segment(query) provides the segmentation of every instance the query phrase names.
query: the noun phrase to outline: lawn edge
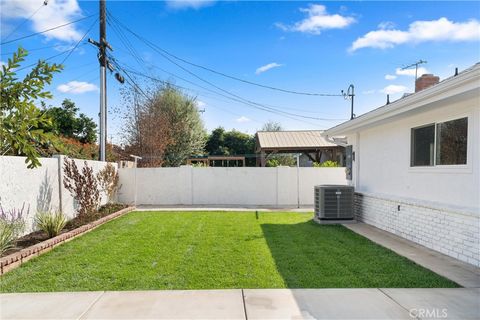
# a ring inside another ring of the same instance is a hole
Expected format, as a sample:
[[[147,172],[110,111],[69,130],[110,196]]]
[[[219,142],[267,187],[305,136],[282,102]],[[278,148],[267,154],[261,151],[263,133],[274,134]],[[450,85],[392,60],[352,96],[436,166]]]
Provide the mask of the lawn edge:
[[[94,229],[131,211],[136,210],[133,205],[110,214],[92,222],[69,231],[52,238],[28,247],[4,257],[0,258],[0,276],[18,267],[25,262],[33,258],[41,255],[62,244],[78,237]]]

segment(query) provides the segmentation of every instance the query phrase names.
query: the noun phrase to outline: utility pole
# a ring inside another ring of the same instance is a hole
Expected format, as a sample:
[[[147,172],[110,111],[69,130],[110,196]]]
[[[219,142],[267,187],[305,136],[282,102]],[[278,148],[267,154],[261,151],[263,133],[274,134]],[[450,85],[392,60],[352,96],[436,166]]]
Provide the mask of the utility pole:
[[[344,90],[341,90],[341,94],[342,94],[345,100],[351,99],[351,115],[350,120],[352,120],[355,118],[354,109],[354,95],[355,97],[354,90],[354,85],[352,84],[348,87],[347,92],[344,92]]]
[[[99,0],[99,22],[100,27],[99,32],[100,36],[99,43],[89,38],[88,41],[98,47],[98,56],[100,67],[100,106],[99,141],[99,161],[106,161],[106,150],[107,134],[106,130],[107,120],[107,116],[106,73],[106,68],[112,69],[108,64],[106,52],[107,52],[107,48],[113,50],[106,40],[106,0]]]

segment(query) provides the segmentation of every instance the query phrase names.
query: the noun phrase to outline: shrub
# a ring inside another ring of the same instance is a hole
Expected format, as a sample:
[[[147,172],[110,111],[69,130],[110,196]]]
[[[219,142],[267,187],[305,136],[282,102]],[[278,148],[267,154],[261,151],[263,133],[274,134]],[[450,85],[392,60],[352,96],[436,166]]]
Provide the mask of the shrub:
[[[339,163],[335,161],[328,160],[321,163],[315,162],[314,162],[313,166],[316,167],[339,167]]]
[[[64,227],[67,221],[65,215],[59,211],[54,213],[48,212],[38,212],[35,217],[35,224],[37,228],[47,233],[48,237],[51,238],[57,236]]]
[[[108,199],[108,203],[112,202],[115,195],[119,188],[119,176],[118,172],[115,168],[115,166],[109,163],[97,174],[97,178],[101,188],[107,195]]]
[[[70,191],[70,192],[78,204],[78,218],[83,221],[87,221],[92,220],[96,214],[100,200],[100,194],[97,181],[92,168],[90,168],[85,160],[81,173],[73,159],[64,158],[64,179],[63,183],[65,188]]]
[[[0,255],[6,251],[14,246],[16,240],[25,230],[26,225],[24,216],[28,214],[29,209],[28,207],[25,214],[25,204],[23,204],[21,209],[14,209],[7,211],[4,210],[0,204]]]

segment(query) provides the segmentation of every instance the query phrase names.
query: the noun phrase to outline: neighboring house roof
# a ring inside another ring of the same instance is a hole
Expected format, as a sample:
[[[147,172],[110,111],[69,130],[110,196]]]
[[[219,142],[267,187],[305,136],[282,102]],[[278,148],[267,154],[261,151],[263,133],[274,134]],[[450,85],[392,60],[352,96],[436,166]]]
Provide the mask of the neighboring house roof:
[[[261,131],[257,132],[257,149],[281,149],[286,150],[315,149],[323,147],[336,147],[337,145],[326,140],[322,135],[323,131],[321,130],[306,130],[302,131]]]
[[[340,124],[325,131],[323,135],[330,137],[352,133],[362,129],[387,122],[406,115],[411,115],[433,107],[441,107],[453,102],[480,96],[480,63],[478,63],[454,76],[448,78],[435,85],[418,92],[411,94],[393,102],[366,113],[352,120]]]

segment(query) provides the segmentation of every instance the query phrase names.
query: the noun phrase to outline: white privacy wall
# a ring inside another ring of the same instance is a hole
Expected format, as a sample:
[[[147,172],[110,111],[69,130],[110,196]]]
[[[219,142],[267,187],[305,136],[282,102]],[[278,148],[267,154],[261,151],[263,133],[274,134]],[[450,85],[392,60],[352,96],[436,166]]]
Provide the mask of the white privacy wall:
[[[210,205],[214,206],[223,205],[256,206],[297,206],[299,196],[300,206],[313,206],[313,191],[315,185],[326,184],[347,184],[344,168],[299,168],[298,183],[299,188],[297,190],[297,168],[285,167],[270,168],[248,167],[237,167],[229,168],[211,167],[203,168],[187,166],[176,168],[136,168],[137,194],[137,205]],[[126,203],[133,203],[135,195],[135,168],[123,168],[119,170],[121,188],[119,192],[119,201]]]
[[[62,179],[63,171],[63,156],[51,158],[40,158],[41,166],[34,169],[28,169],[25,163],[26,157],[0,156],[0,203],[5,211],[13,209],[20,209],[24,204],[29,213],[26,218],[27,226],[25,233],[31,232],[34,228],[33,222],[36,212],[41,211],[53,211],[61,209],[64,214],[70,219],[76,215],[76,207],[75,202],[69,191],[64,188]],[[95,174],[105,167],[106,162],[93,161],[87,160],[88,165],[93,168]],[[84,160],[75,159],[76,163],[80,170],[84,164]],[[102,192],[102,204],[107,203],[107,198]]]

